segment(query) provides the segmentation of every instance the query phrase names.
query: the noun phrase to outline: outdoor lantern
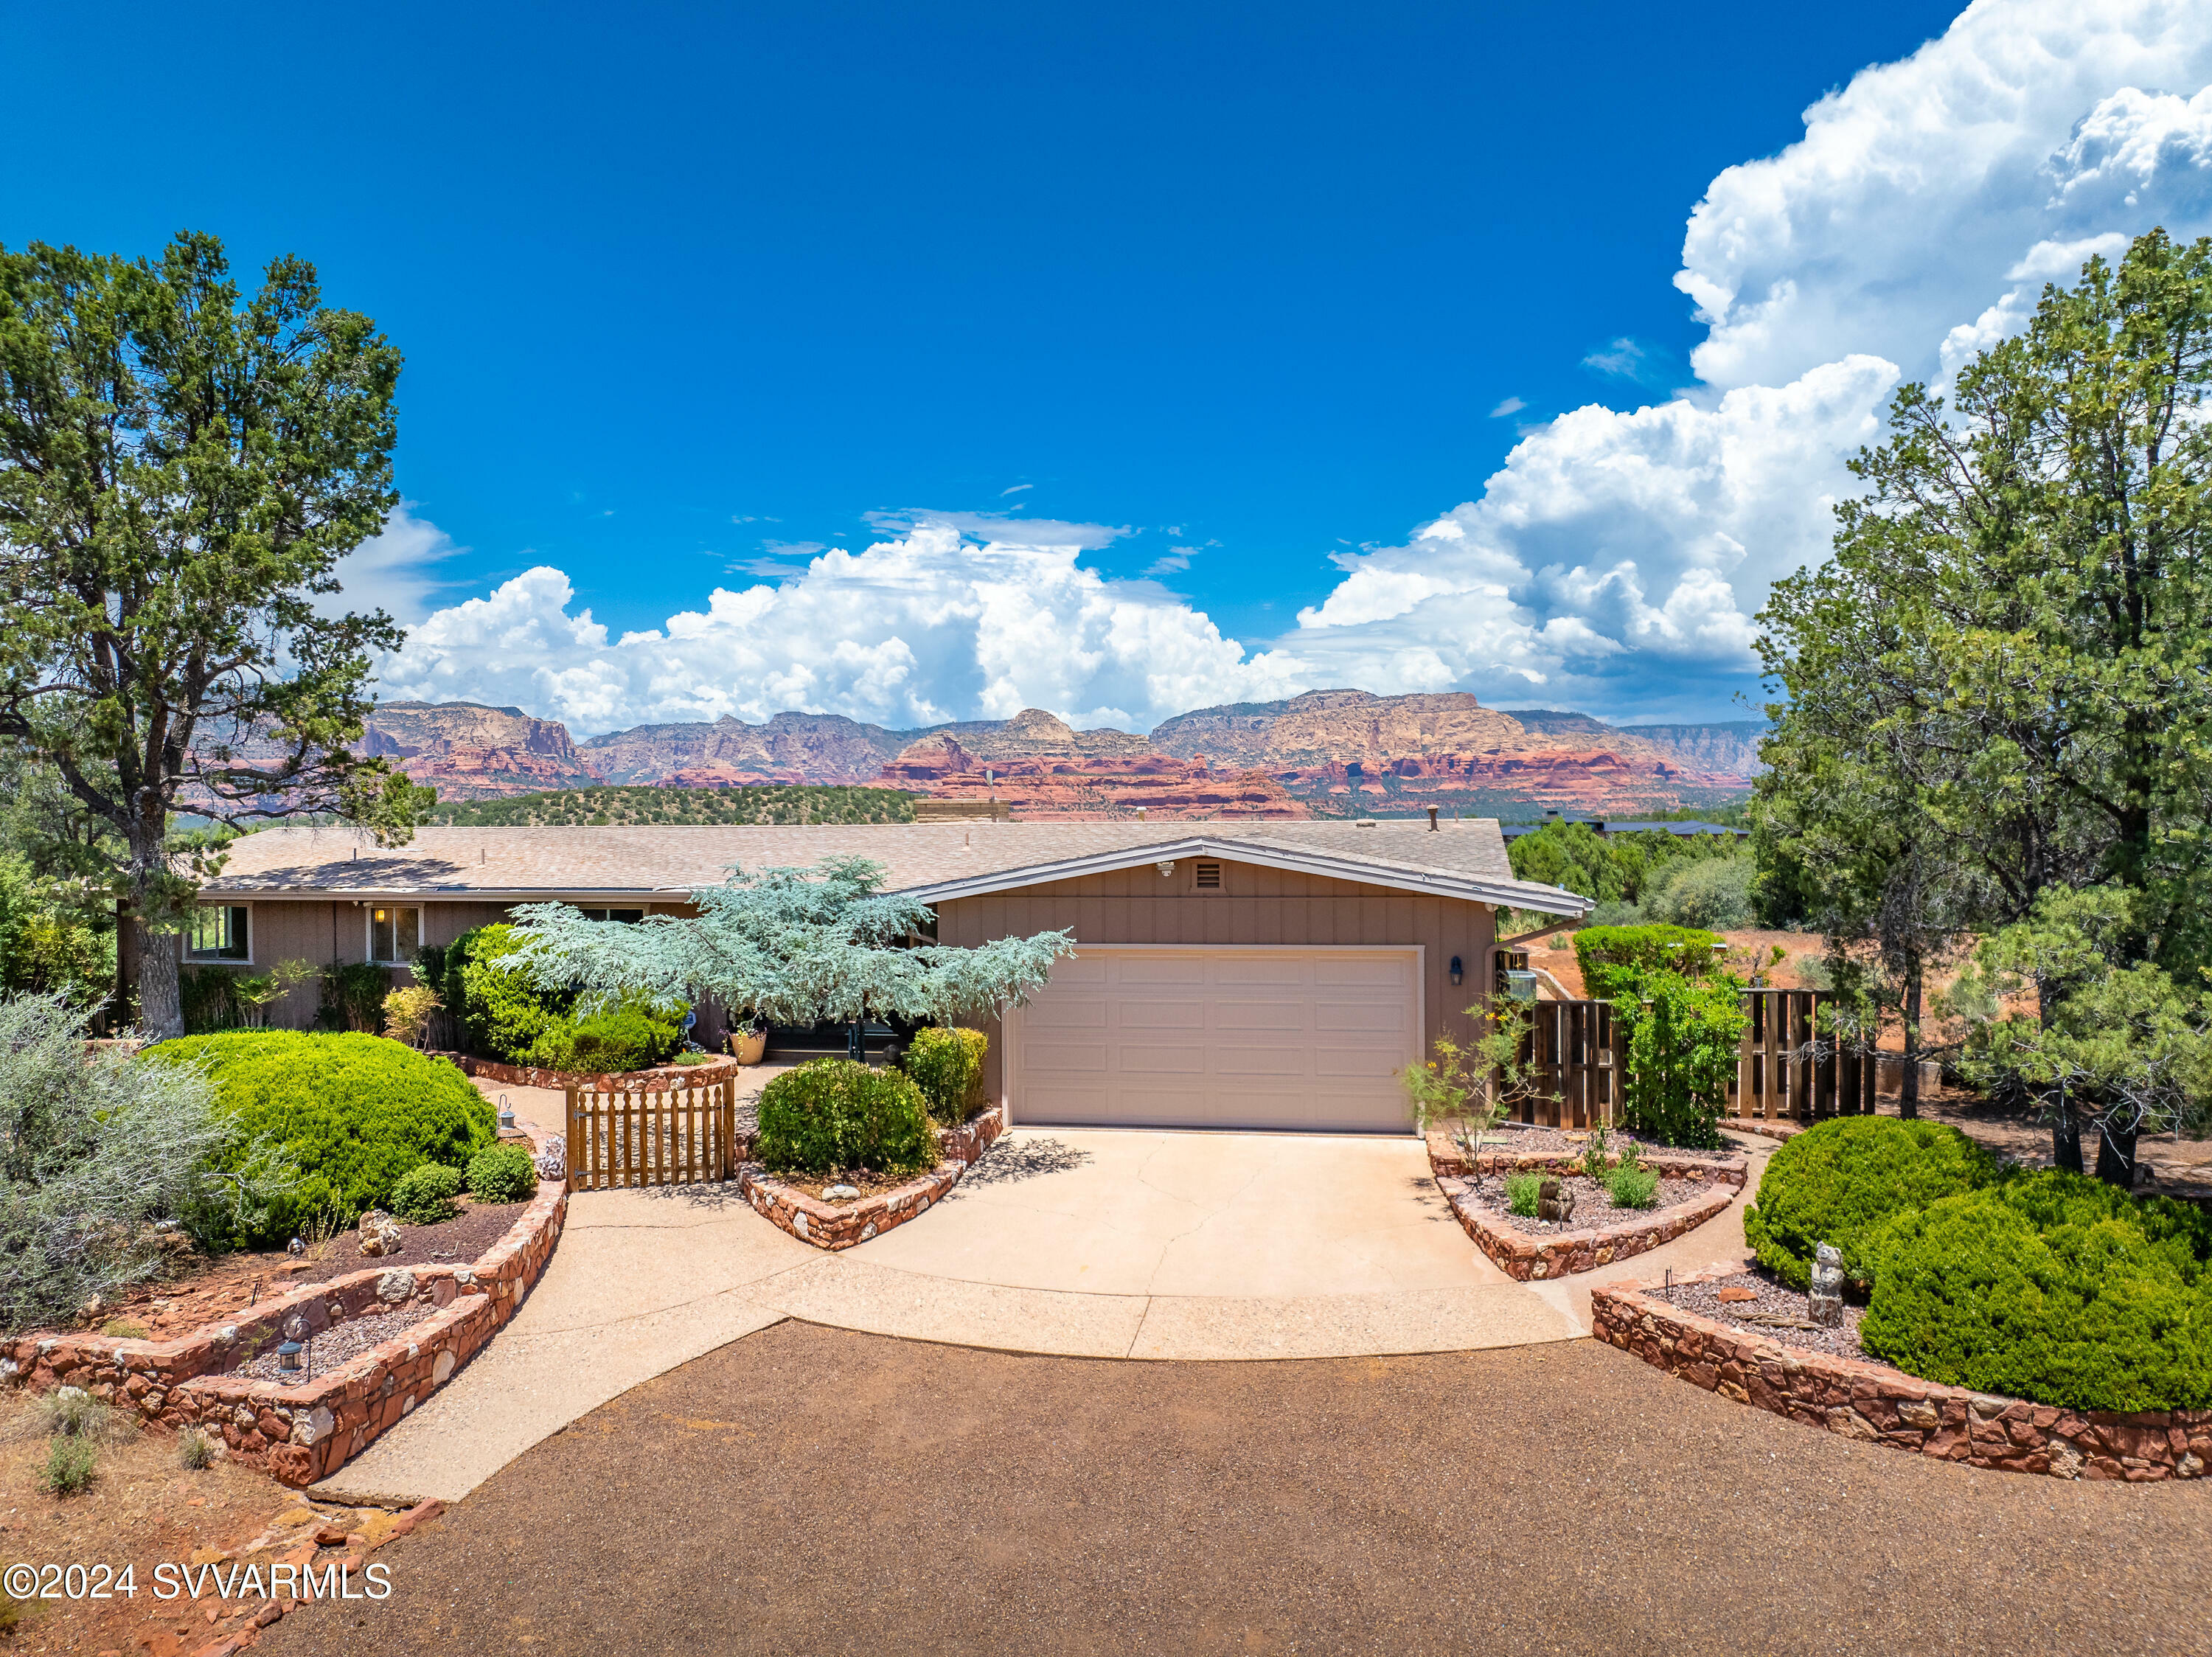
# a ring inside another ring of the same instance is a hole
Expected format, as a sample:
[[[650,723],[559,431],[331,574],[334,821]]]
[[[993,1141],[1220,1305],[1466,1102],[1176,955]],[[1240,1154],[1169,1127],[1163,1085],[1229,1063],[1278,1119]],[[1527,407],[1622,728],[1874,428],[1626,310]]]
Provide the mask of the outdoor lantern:
[[[1460,956],[1455,955],[1451,958],[1449,967],[1449,979],[1451,984],[1455,986],[1462,984],[1463,973],[1462,959]]]
[[[497,1125],[502,1130],[513,1130],[515,1124],[514,1114],[507,1096],[503,1093],[499,1096]]]
[[[276,1349],[280,1371],[289,1374],[296,1374],[301,1368],[301,1355],[303,1350],[303,1344],[299,1341],[288,1339],[279,1344]]]

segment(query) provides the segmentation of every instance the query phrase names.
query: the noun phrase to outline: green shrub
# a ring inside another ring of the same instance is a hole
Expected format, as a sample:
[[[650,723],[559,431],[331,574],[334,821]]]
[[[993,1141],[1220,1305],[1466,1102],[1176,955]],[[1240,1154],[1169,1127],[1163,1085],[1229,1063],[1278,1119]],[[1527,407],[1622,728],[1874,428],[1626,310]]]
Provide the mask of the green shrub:
[[[2172,1251],[2101,1203],[2043,1191],[2013,1194],[2000,1186],[1965,1192],[1893,1214],[1869,1241],[1875,1272],[1872,1301],[1859,1333],[1865,1349],[1926,1380],[2076,1409],[2126,1410],[2203,1407],[2212,1403],[2212,1309],[2203,1282],[2186,1279]],[[2088,1187],[2095,1181],[2061,1174],[2056,1180]],[[2048,1212],[2057,1223],[2039,1226],[2037,1212]]]
[[[209,1467],[215,1459],[215,1440],[206,1429],[195,1426],[187,1428],[179,1435],[178,1446],[179,1464],[187,1470],[198,1471]]]
[[[520,947],[520,939],[511,925],[502,923],[476,929],[445,948],[434,961],[425,951],[424,966],[436,978],[444,1004],[457,1014],[471,1049],[508,1063],[530,1063],[532,1046],[554,1029],[570,1025],[568,1012],[573,997],[540,993],[522,972],[500,963]]]
[[[1628,1068],[1623,1097],[1624,1124],[1668,1145],[1712,1149],[1723,1144],[1717,1124],[1738,1069],[1739,1047],[1747,1020],[1736,981],[1725,974],[1696,981],[1673,972],[1658,971],[1644,975],[1638,1001],[1616,1008],[1629,1027]]]
[[[762,1092],[758,1110],[757,1154],[770,1170],[822,1174],[860,1167],[900,1174],[917,1172],[934,1165],[939,1152],[926,1100],[913,1080],[897,1069],[878,1070],[850,1059],[821,1059],[776,1076]]]
[[[1814,1249],[1825,1240],[1842,1251],[1845,1275],[1863,1294],[1873,1278],[1866,1246],[1875,1229],[1892,1215],[1974,1189],[1995,1178],[1995,1165],[1988,1154],[1957,1130],[1942,1124],[1881,1117],[1846,1117],[1828,1122],[1789,1138],[1775,1151],[1764,1173],[1754,1204],[1745,1210],[1744,1230],[1761,1264],[1794,1288],[1807,1289]]]
[[[255,1031],[184,1038],[149,1049],[149,1062],[205,1067],[216,1091],[216,1109],[236,1121],[243,1144],[263,1138],[289,1159],[299,1177],[255,1213],[234,1217],[228,1245],[245,1248],[283,1243],[319,1215],[349,1225],[366,1209],[384,1203],[402,1175],[425,1161],[459,1166],[496,1136],[495,1110],[456,1069],[389,1040],[364,1034]]]
[[[904,1069],[921,1088],[933,1119],[947,1126],[959,1126],[984,1106],[984,1064],[988,1037],[976,1030],[931,1026],[918,1031],[905,1053]]]
[[[64,1386],[40,1396],[33,1404],[30,1418],[33,1430],[46,1436],[72,1437],[98,1441],[115,1441],[130,1435],[137,1423],[118,1410],[94,1398],[82,1386]]]
[[[383,1003],[392,987],[386,969],[374,963],[360,962],[326,966],[320,977],[321,1001],[317,1020],[327,1027],[373,1035],[383,1030]]]
[[[1712,969],[1715,945],[1723,941],[1713,932],[1672,925],[1585,926],[1575,933],[1575,947],[1587,994],[1593,998],[1632,1002],[1642,995],[1644,978],[1659,971],[1673,971],[1695,979]]]
[[[456,1211],[455,1200],[463,1186],[462,1172],[448,1165],[427,1161],[405,1173],[392,1187],[386,1207],[395,1218],[411,1225],[431,1226],[453,1217]]]
[[[467,1165],[467,1185],[470,1191],[480,1203],[503,1203],[526,1200],[535,1195],[537,1177],[531,1153],[521,1145],[507,1144],[479,1152]]]
[[[1656,1171],[1625,1162],[1607,1175],[1605,1183],[1613,1203],[1617,1207],[1640,1209],[1653,1206],[1660,1183],[1660,1177]]]
[[[573,1023],[562,1017],[550,1024],[530,1046],[527,1062],[547,1069],[574,1073],[617,1073],[642,1069],[662,1063],[681,1045],[684,1037],[680,1025],[638,1008],[628,1007],[590,1016]]]
[[[59,1435],[52,1441],[41,1480],[44,1488],[58,1497],[81,1494],[88,1489],[93,1481],[99,1454],[96,1445],[88,1438]]]
[[[1533,1217],[1537,1214],[1541,1187],[1545,1176],[1535,1173],[1510,1174],[1505,1181],[1509,1212],[1516,1216]]]
[[[1670,874],[1656,892],[1646,897],[1643,905],[1645,912],[1658,920],[1680,927],[1717,931],[1748,925],[1753,918],[1752,886],[1755,870],[1752,857],[1747,853],[1731,856],[1707,858],[1690,862]]]

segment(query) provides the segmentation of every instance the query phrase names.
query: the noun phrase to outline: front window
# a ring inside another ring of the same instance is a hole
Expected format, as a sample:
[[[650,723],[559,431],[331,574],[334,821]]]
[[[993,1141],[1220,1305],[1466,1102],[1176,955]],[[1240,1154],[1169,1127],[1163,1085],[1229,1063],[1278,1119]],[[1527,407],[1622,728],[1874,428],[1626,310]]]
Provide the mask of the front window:
[[[585,907],[579,911],[584,918],[593,921],[627,923],[635,923],[642,920],[646,911],[641,908],[595,908]]]
[[[201,905],[192,911],[186,939],[186,953],[191,959],[245,961],[249,960],[249,909],[244,905]]]
[[[421,947],[421,911],[419,906],[379,905],[369,909],[369,959],[374,963],[397,965],[408,963]]]

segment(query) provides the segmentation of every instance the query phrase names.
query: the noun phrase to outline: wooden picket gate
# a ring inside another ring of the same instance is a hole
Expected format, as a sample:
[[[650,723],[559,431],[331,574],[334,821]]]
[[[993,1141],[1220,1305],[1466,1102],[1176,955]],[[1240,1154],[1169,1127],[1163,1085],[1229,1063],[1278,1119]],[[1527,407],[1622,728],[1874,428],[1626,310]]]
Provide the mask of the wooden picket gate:
[[[698,1086],[649,1090],[567,1089],[567,1155],[570,1190],[579,1191],[722,1181],[733,1176],[739,1161],[735,1133],[734,1081],[726,1080]]]
[[[1827,995],[1813,990],[1760,988],[1743,991],[1747,1027],[1740,1049],[1736,1078],[1724,1114],[1746,1119],[1813,1121],[1839,1114],[1871,1114],[1875,1111],[1876,1056],[1850,1051],[1819,1032],[1818,1015]]]

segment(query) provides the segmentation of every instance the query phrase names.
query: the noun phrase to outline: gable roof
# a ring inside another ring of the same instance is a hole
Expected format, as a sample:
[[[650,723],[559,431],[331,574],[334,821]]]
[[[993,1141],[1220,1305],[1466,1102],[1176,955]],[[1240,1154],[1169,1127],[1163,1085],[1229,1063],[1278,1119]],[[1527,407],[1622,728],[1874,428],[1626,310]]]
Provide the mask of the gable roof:
[[[721,881],[729,868],[807,867],[831,856],[860,856],[884,866],[886,887],[932,902],[1198,856],[1571,917],[1588,912],[1591,902],[1564,889],[1515,880],[1495,820],[1444,821],[1432,832],[1423,820],[1393,819],[1363,826],[1349,822],[1000,822],[844,825],[670,825],[635,827],[433,827],[418,830],[410,845],[387,851],[349,827],[268,828],[231,844],[223,873],[204,886],[204,897],[431,899],[450,901],[664,901]]]

